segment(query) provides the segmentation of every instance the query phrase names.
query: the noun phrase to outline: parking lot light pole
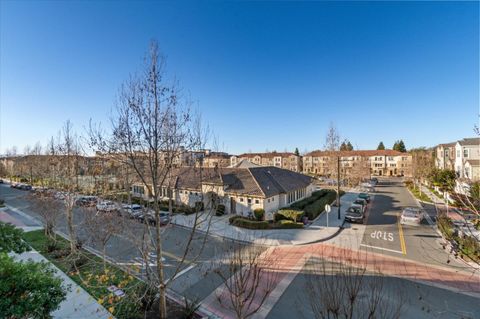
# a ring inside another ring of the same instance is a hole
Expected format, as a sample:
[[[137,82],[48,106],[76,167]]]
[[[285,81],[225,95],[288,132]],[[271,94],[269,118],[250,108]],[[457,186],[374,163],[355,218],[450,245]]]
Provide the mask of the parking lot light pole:
[[[337,202],[338,208],[337,206],[338,217],[339,221],[341,219],[340,208],[341,204],[340,206],[340,156],[337,156]]]

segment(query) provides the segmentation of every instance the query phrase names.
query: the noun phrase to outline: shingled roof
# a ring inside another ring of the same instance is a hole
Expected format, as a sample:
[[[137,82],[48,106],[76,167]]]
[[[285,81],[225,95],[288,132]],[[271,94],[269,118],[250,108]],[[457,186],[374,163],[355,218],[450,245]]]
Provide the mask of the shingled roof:
[[[260,167],[230,168],[198,168],[186,167],[176,168],[172,170],[170,176],[165,182],[166,186],[168,183],[178,189],[190,189],[201,190],[202,184],[209,184],[222,185],[226,193],[256,196],[263,197],[269,197],[307,187],[312,182],[312,178],[308,176],[281,168],[270,166],[258,166]]]
[[[480,145],[480,138],[465,138],[462,140],[458,141],[460,145],[464,146],[465,145]]]

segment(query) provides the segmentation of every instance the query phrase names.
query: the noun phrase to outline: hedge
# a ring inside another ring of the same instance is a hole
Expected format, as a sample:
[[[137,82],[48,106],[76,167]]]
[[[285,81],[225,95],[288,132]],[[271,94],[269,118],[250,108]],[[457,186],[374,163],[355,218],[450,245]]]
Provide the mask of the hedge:
[[[247,219],[243,217],[239,218],[234,219],[232,224],[235,226],[250,229],[268,229],[269,225],[268,221],[258,221]]]
[[[296,222],[300,220],[304,214],[304,213],[305,212],[291,209],[280,209],[276,214],[284,216],[286,218],[281,218],[281,217],[276,220],[279,220],[277,221],[286,219],[291,221]]]
[[[314,193],[313,191],[311,196],[300,201],[293,203],[290,207],[292,208],[296,208],[302,210],[307,206],[313,203],[317,200],[325,195],[330,190],[321,189],[323,190],[315,191]]]
[[[230,217],[229,218],[229,223],[232,224],[233,224],[233,223],[236,219],[243,218],[242,216],[238,215],[234,215]]]
[[[313,203],[305,207],[304,211],[306,216],[311,220],[315,219],[322,212],[323,212],[326,204],[331,204],[336,198],[336,192],[331,190],[327,190],[324,196],[323,196]],[[342,192],[340,192],[340,197],[342,194]]]
[[[303,223],[297,223],[290,220],[280,220],[275,224],[275,228],[286,229],[300,229],[304,227]]]
[[[220,216],[224,215],[225,211],[225,205],[221,204],[220,203],[217,207],[216,212],[216,216]]]

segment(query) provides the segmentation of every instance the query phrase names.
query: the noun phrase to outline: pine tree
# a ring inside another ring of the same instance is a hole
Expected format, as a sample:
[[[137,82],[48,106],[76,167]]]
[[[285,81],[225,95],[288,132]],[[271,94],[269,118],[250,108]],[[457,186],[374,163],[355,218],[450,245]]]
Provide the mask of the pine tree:
[[[377,149],[378,150],[385,150],[385,145],[384,147],[383,141],[381,141],[378,146]]]
[[[398,144],[398,151],[402,152],[406,152],[406,148],[404,143],[403,140],[400,140]]]
[[[343,141],[340,147],[340,151],[346,151],[347,149],[347,144],[344,142]]]
[[[346,147],[348,151],[352,151],[353,150],[353,146],[349,140],[346,146]]]
[[[294,154],[298,156],[300,156],[300,154],[298,148],[295,148]]]

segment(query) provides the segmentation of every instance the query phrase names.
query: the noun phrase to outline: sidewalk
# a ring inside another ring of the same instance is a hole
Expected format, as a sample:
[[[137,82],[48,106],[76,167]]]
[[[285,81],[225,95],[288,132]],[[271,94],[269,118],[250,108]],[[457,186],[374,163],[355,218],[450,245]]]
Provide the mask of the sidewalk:
[[[114,318],[112,314],[110,313],[93,299],[85,290],[71,279],[64,273],[40,254],[36,251],[32,249],[31,251],[20,254],[12,254],[16,260],[24,261],[31,260],[35,262],[46,262],[57,271],[56,276],[62,278],[64,287],[70,287],[70,289],[67,293],[66,300],[61,303],[59,308],[51,314],[53,318],[64,319],[82,319],[86,318],[103,319]],[[21,221],[11,216],[6,212],[6,208],[0,209],[0,221],[4,222],[11,223],[22,229],[26,232],[41,229],[41,226],[27,226]]]
[[[327,225],[327,215],[324,211],[312,224],[308,225],[303,229],[283,229],[261,230],[253,230],[241,228],[230,225],[228,220],[231,215],[221,216],[202,216],[201,220],[197,221],[197,230],[208,233],[215,236],[270,246],[289,245],[301,245],[324,241],[334,237],[341,232],[344,221],[345,212],[358,194],[350,192],[341,197],[341,209],[340,220],[337,216],[337,207],[332,207],[332,211],[328,215],[328,228]],[[182,227],[193,228],[195,220],[195,215],[175,215],[172,219],[172,223]]]

